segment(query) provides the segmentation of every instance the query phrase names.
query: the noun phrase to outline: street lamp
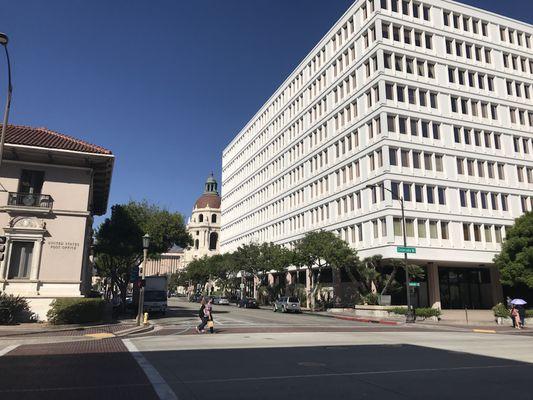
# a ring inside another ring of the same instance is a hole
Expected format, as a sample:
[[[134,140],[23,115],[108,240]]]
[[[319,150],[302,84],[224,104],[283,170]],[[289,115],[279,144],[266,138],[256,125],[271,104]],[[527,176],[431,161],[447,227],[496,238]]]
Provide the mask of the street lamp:
[[[0,137],[0,167],[2,162],[3,156],[4,143],[6,134],[6,130],[8,122],[8,117],[10,108],[12,92],[11,70],[9,54],[7,47],[8,41],[8,37],[5,33],[0,33],[0,45],[3,46],[5,51],[7,62],[8,80],[7,97],[4,115],[1,134]]]
[[[408,260],[407,253],[404,252],[404,263],[406,287],[407,306],[406,323],[415,323],[415,316],[411,305],[410,292],[410,278],[408,268]],[[407,247],[406,234],[406,226],[404,210],[404,201],[402,196],[398,194],[398,200],[400,201],[402,218],[403,247]],[[393,192],[382,184],[368,184],[365,188],[373,189],[379,187],[390,192],[394,196]]]
[[[147,258],[148,249],[150,244],[150,238],[149,234],[145,234],[142,238],[143,254],[143,260],[142,265],[140,269],[140,274],[141,284],[139,290],[138,312],[136,321],[139,326],[143,318],[142,315],[143,315],[144,307],[145,273]]]

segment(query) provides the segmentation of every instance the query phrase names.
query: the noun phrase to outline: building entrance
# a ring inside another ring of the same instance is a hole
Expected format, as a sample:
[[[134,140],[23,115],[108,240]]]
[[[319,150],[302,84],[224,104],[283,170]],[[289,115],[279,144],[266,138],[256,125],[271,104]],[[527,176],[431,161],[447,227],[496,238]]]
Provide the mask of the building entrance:
[[[489,309],[492,305],[492,299],[490,273],[489,268],[447,268],[439,267],[439,273],[440,295],[443,309],[461,309],[465,308],[472,309]]]

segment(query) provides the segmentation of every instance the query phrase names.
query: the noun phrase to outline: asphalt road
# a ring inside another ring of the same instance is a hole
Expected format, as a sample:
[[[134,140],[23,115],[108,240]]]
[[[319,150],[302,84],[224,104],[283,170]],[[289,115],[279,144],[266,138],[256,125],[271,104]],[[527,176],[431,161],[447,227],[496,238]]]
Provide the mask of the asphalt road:
[[[271,308],[265,307],[258,309],[249,309],[239,308],[234,305],[214,305],[213,311],[216,333],[267,332],[348,331],[359,329],[377,328],[364,322],[350,321],[304,313],[289,313],[273,312]],[[196,334],[195,327],[199,324],[198,311],[200,305],[196,303],[190,303],[182,298],[171,298],[169,302],[169,309],[165,316],[154,315],[152,320],[159,334]],[[384,325],[379,329],[386,329],[389,327]]]
[[[274,313],[270,310],[247,310],[234,307],[215,306],[216,334],[195,334],[198,304],[177,301],[173,299],[168,317],[155,319],[156,329],[153,333],[121,339],[109,334],[91,340],[75,337],[66,342],[50,342],[52,338],[32,339],[32,344],[20,343],[15,338],[0,340],[0,399],[47,399],[60,400],[77,399],[208,400],[225,399],[401,399],[531,399],[530,382],[533,371],[533,337],[504,334],[482,334],[463,329],[442,329],[409,325],[391,326],[348,321],[307,314],[288,314]]]
[[[323,346],[284,348],[218,349],[144,352],[146,359],[155,366],[166,383],[178,399],[273,399],[277,400],[312,399],[502,399],[532,399],[529,384],[533,368],[531,364],[409,345],[368,345],[364,346]]]

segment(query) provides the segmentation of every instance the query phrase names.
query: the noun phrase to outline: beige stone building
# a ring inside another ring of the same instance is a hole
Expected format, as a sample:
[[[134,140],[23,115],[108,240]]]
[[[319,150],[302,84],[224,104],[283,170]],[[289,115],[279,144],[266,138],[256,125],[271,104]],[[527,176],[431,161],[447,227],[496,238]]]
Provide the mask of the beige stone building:
[[[221,203],[221,199],[218,190],[218,184],[212,173],[206,180],[204,192],[196,201],[187,225],[187,229],[193,240],[193,245],[185,251],[184,258],[184,266],[195,259],[220,253],[220,221],[221,213],[220,209]]]
[[[109,150],[44,128],[34,128],[22,126],[8,126],[5,141],[4,154],[0,171],[0,234],[6,241],[3,259],[0,263],[0,291],[23,296],[29,300],[32,310],[39,319],[45,319],[50,302],[57,297],[81,297],[90,290],[92,266],[89,260],[94,215],[101,215],[106,212],[114,161],[114,157]]]
[[[163,275],[170,275],[177,272],[183,268],[183,263],[184,249],[178,246],[174,246],[166,252],[161,254],[158,259],[151,259],[147,260],[145,272],[146,276]]]

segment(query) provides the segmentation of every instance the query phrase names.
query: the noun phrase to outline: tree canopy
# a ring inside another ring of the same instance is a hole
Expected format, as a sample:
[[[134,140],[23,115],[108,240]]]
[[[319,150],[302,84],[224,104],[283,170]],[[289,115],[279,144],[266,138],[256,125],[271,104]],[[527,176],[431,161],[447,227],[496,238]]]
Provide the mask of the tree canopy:
[[[516,219],[513,226],[506,230],[506,237],[502,245],[501,252],[494,259],[495,264],[500,269],[501,281],[504,285],[515,286],[521,284],[533,289],[533,212],[528,212]]]
[[[150,235],[150,245],[148,251],[150,258],[155,258],[175,245],[185,247],[191,244],[192,240],[186,231],[183,216],[178,213],[173,213],[145,201],[141,202],[130,201],[129,203],[121,205],[114,205],[111,209],[111,216],[104,221],[97,230],[95,236],[95,263],[99,276],[111,279],[112,286],[118,287],[123,297],[125,297],[127,284],[130,278],[132,269],[141,263],[143,257],[142,236],[147,233]]]
[[[306,234],[296,245],[294,251],[294,259],[297,264],[317,271],[316,276],[313,274],[311,293],[311,306],[314,310],[316,294],[318,291],[322,272],[324,268],[330,268],[333,270],[339,270],[348,264],[357,265],[359,261],[355,250],[349,247],[347,243],[332,232],[324,231],[314,231]]]

